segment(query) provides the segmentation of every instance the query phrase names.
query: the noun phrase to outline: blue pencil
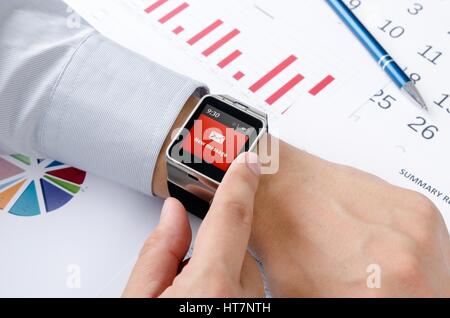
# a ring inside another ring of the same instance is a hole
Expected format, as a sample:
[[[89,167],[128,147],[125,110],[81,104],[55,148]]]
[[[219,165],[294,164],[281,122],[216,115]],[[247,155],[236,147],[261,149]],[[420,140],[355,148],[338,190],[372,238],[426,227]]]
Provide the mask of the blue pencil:
[[[337,14],[356,36],[366,48],[378,63],[400,89],[404,91],[418,103],[423,109],[428,110],[426,103],[413,82],[375,38],[365,27],[353,13],[345,4],[342,0],[326,0],[328,4],[332,7]]]

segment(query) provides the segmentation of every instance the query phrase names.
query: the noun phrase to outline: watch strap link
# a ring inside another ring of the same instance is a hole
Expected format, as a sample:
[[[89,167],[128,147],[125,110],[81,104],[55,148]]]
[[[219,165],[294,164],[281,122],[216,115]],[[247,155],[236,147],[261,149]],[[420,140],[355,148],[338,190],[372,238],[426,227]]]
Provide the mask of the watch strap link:
[[[186,210],[187,211],[203,220],[208,211],[210,206],[209,202],[203,200],[182,188],[170,181],[168,181],[168,189],[171,196],[179,200],[183,205]]]
[[[245,104],[234,98],[228,95],[217,95],[215,96],[223,100],[236,106],[241,109],[251,113],[254,116],[263,119],[267,124],[267,114],[255,108]]]

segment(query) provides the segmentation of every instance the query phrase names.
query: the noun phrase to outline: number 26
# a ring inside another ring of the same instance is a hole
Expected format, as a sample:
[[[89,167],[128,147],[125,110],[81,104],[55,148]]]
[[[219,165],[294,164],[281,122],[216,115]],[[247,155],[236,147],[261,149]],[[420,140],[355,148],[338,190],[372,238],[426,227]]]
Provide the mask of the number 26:
[[[430,125],[426,126],[427,125],[427,121],[425,118],[421,117],[416,117],[416,119],[420,122],[408,124],[408,127],[415,131],[415,132],[419,133],[421,132],[422,137],[427,140],[430,140],[434,138],[439,130],[439,128],[438,127],[434,125]]]

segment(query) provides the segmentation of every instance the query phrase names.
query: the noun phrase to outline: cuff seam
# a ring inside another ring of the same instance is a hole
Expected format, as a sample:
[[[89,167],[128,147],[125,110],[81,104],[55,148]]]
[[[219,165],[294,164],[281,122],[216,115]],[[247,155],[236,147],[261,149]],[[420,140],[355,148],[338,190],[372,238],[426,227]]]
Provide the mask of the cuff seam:
[[[85,35],[73,51],[73,52],[67,60],[67,61],[62,68],[51,90],[49,98],[49,108],[53,108],[52,107],[56,93],[65,74],[66,74],[67,70],[73,61],[76,57],[78,52],[89,39],[98,34],[98,32],[93,30],[89,30],[89,34]],[[38,139],[38,143],[39,147],[41,153],[46,153],[48,149],[44,149],[45,132],[48,130],[41,126]],[[44,127],[45,126],[47,122],[45,119],[47,112],[44,112],[41,117],[40,121]]]

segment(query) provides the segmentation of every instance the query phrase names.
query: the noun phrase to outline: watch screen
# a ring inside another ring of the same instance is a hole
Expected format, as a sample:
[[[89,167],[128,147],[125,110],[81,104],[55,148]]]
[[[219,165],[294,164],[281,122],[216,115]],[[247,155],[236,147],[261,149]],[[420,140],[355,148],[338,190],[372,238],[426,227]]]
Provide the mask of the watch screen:
[[[247,151],[257,138],[264,125],[262,121],[213,97],[206,97],[191,118],[177,140],[173,144],[168,154],[177,161],[219,182],[220,182],[234,159],[241,153]]]

